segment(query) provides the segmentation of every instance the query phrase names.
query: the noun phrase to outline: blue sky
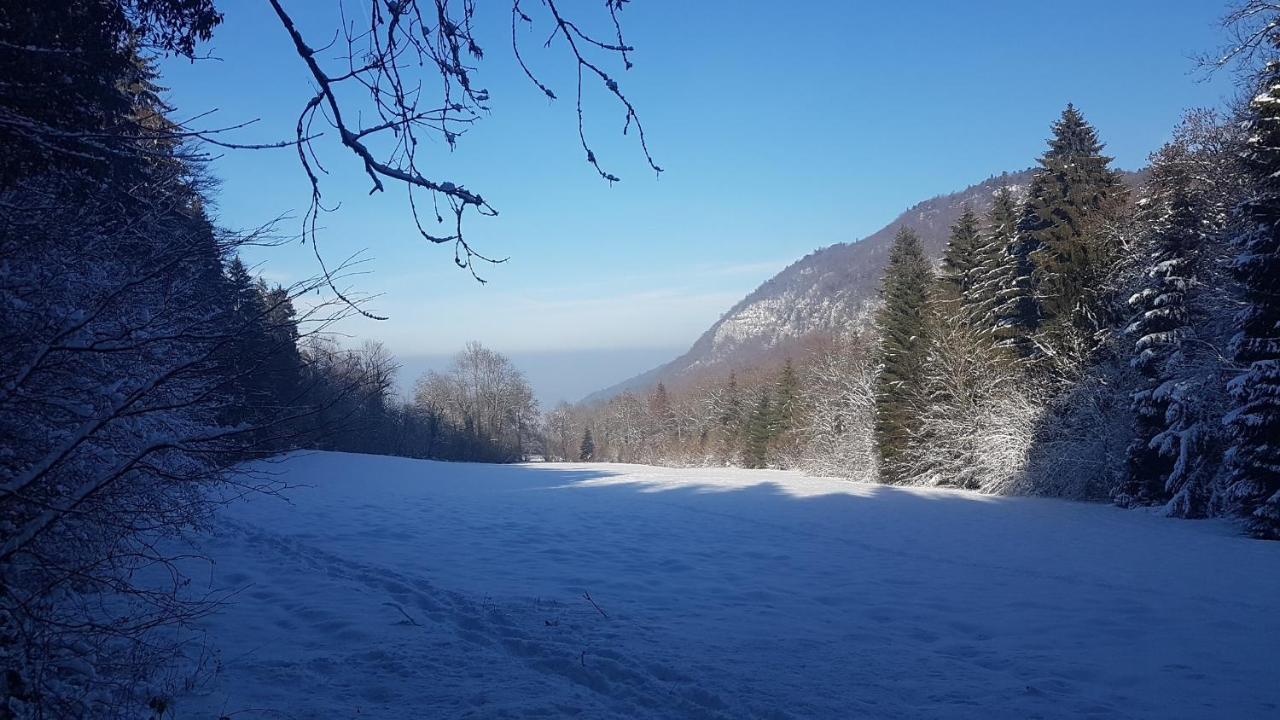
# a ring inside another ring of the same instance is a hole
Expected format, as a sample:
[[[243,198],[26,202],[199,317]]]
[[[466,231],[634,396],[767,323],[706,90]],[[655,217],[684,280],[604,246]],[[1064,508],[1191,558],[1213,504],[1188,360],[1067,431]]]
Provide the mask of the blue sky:
[[[634,0],[622,15],[636,68],[613,68],[642,114],[655,158],[668,171],[656,179],[631,138],[620,136],[622,113],[600,90],[586,94],[587,126],[597,153],[622,182],[609,187],[582,159],[572,101],[550,102],[521,75],[510,52],[510,5],[503,0],[480,0],[477,35],[487,54],[477,77],[493,96],[493,111],[450,153],[443,145],[430,149],[429,173],[481,192],[502,214],[496,219],[472,217],[468,233],[481,250],[511,262],[481,271],[491,283],[481,286],[452,264],[452,250],[427,244],[414,233],[401,192],[373,198],[355,160],[339,151],[326,152],[325,197],[343,208],[323,218],[322,251],[335,260],[365,248],[371,259],[357,284],[391,320],[348,323],[346,333],[385,341],[400,356],[448,354],[472,338],[507,352],[642,348],[682,349],[734,302],[788,263],[819,247],[857,239],[877,229],[913,202],[1030,164],[1042,149],[1049,125],[1069,100],[1081,108],[1123,168],[1141,167],[1187,107],[1220,104],[1234,89],[1225,75],[1205,82],[1189,57],[1219,46],[1224,36],[1216,23],[1226,7],[1213,0],[1079,0],[1069,4],[1016,1],[883,3],[848,0],[785,3],[744,0]],[[216,109],[208,125],[260,120],[236,139],[259,142],[288,136],[309,93],[308,76],[266,3],[257,0],[220,2],[227,19],[208,48],[220,60],[164,63],[164,83],[183,116]],[[305,207],[309,190],[292,151],[228,152],[212,164],[220,181],[215,214],[224,226],[247,228]],[[558,43],[544,50],[546,23],[524,36],[526,57],[561,97],[572,98],[571,58]],[[310,249],[295,244],[249,254],[268,279],[297,280],[318,270]],[[335,1],[291,0],[285,3],[318,42],[333,28]],[[589,25],[606,18],[598,1],[562,3]]]

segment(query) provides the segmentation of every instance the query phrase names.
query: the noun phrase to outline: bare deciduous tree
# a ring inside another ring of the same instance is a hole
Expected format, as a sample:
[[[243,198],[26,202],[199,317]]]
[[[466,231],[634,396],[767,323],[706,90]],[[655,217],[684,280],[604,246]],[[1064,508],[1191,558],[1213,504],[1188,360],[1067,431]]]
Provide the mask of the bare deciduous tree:
[[[878,473],[878,459],[874,439],[875,417],[875,392],[878,369],[867,341],[860,337],[851,337],[836,343],[834,347],[818,356],[807,368],[803,396],[809,409],[806,423],[801,433],[804,443],[799,466],[814,474],[842,476],[865,481],[875,481]]]
[[[970,326],[959,313],[941,312],[931,325],[929,341],[930,350],[919,402],[919,423],[901,460],[902,470],[899,474],[909,484],[959,487],[997,494],[1009,493],[1022,481],[1043,413],[1043,401],[1032,392],[1033,382],[1018,366],[994,353],[987,338]]]
[[[537,409],[536,401],[525,377],[506,357],[475,342],[470,342],[455,358],[450,370],[445,373],[430,371],[420,378],[415,389],[415,403],[419,408],[439,413],[474,442],[471,459],[516,460],[524,458],[527,442],[533,438]]]

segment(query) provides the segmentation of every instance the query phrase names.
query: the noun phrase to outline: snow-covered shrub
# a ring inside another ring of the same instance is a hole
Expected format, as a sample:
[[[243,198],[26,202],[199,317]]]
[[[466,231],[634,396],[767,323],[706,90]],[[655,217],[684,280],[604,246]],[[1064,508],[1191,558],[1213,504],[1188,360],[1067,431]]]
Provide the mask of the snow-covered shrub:
[[[930,351],[923,384],[923,396],[919,402],[918,428],[900,460],[897,475],[905,484],[960,487],[990,493],[1008,493],[1018,485],[1025,470],[1044,404],[1032,381],[1001,351],[993,349],[990,340],[957,315],[937,317],[930,331]]]
[[[1120,481],[1127,449],[1133,437],[1133,426],[1128,397],[1123,388],[1132,387],[1132,371],[1123,359],[1109,354],[1083,376],[1069,383],[1057,385],[1044,403],[1035,431],[1035,442],[1029,454],[1026,472],[1010,489],[1011,493],[1098,500],[1109,498]]]
[[[874,431],[876,419],[875,392],[878,368],[864,340],[852,338],[837,343],[834,348],[819,355],[809,364],[804,375],[802,398],[807,409],[806,419],[800,431],[800,449],[797,465],[808,473],[845,477],[862,481],[875,481],[878,476],[878,455],[876,451]]]

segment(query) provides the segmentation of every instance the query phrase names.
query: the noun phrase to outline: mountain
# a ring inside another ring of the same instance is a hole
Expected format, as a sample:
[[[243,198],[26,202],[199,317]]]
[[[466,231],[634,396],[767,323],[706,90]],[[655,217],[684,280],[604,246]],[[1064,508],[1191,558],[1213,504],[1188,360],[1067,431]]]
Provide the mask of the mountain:
[[[700,376],[776,361],[788,355],[802,355],[806,343],[819,342],[842,330],[868,322],[879,302],[880,281],[894,235],[904,224],[914,228],[930,258],[939,258],[947,242],[950,228],[967,204],[984,214],[1001,186],[1011,186],[1017,194],[1024,193],[1033,173],[1032,169],[995,176],[961,191],[928,199],[908,209],[882,229],[858,241],[833,245],[816,251],[795,262],[738,302],[701,336],[686,353],[668,363],[587,396],[583,402],[600,402],[623,392],[649,389],[659,381],[672,385],[695,381]],[[1124,172],[1127,182],[1136,183],[1138,175]]]

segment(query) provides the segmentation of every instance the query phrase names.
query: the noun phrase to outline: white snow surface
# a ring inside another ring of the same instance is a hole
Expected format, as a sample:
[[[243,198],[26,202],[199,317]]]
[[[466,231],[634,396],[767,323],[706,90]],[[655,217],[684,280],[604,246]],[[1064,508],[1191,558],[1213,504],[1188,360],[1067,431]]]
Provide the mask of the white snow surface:
[[[312,452],[263,467],[305,487],[232,505],[222,512],[218,531],[197,541],[214,565],[197,585],[240,589],[230,605],[203,621],[219,657],[219,671],[176,705],[179,718],[769,718],[1280,718],[1280,544],[1249,540],[1224,521],[1179,521],[1103,505],[868,485],[776,471],[581,464],[476,465]]]

